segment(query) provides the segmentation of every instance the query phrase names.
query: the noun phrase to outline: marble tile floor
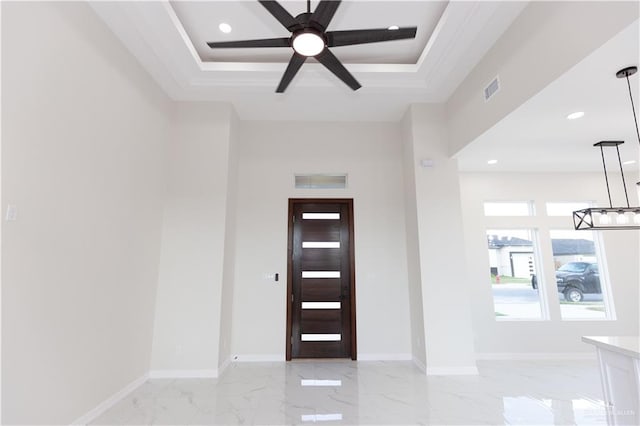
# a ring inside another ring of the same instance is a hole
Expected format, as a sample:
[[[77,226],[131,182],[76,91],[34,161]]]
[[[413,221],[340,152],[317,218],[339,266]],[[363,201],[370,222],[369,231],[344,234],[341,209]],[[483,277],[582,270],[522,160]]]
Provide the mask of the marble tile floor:
[[[219,379],[154,379],[148,381],[93,422],[97,425],[139,425],[143,424],[188,425],[207,424],[226,425],[249,424],[272,425],[296,424],[305,425],[361,424],[366,425],[386,424],[463,425],[499,425],[503,424],[542,425],[606,424],[606,416],[596,361],[478,361],[479,376],[427,376],[410,362],[346,361],[301,361],[274,363],[233,363]]]

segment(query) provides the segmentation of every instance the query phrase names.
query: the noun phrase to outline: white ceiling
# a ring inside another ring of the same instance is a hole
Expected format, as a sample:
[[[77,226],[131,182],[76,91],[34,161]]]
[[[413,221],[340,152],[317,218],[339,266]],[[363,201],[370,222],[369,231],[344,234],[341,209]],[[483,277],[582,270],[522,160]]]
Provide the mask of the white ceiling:
[[[388,121],[398,121],[412,102],[444,102],[526,5],[526,2],[477,1],[470,2],[397,1],[343,1],[328,29],[378,28],[393,25],[418,27],[417,39],[332,48],[335,54],[364,87],[354,93],[320,64],[307,61],[284,94],[276,94],[275,90],[292,53],[285,48],[245,49],[211,50],[203,44],[207,41],[283,37],[289,34],[257,1],[235,1],[177,2],[157,1],[91,2],[92,7],[174,100],[203,100],[232,102],[241,119],[250,120]],[[306,9],[306,1],[296,0],[282,3],[294,16]],[[226,35],[217,30],[220,22],[226,22],[233,26],[232,34]],[[318,3],[313,0],[312,11]]]
[[[527,2],[501,1],[375,1],[343,0],[328,30],[378,28],[393,25],[419,27],[416,39],[331,49],[363,86],[355,93],[319,64],[307,61],[284,94],[276,94],[275,90],[292,52],[285,48],[211,50],[205,45],[207,41],[268,38],[288,36],[286,30],[256,1],[221,0],[217,1],[146,1],[90,2],[94,9],[172,99],[184,101],[222,101],[231,102],[242,120],[398,121],[411,103],[445,102],[473,68],[525,7]],[[601,140],[621,139],[627,141],[621,148],[623,160],[640,159],[640,152],[631,113],[626,83],[614,76],[618,69],[639,63],[638,21],[623,31],[477,139],[457,155],[461,169],[469,171],[598,171],[603,169],[600,154],[592,145]],[[296,0],[281,3],[294,16],[306,9],[306,1]],[[585,118],[568,122],[566,115],[577,110],[585,111]],[[220,22],[232,24],[233,32],[227,35],[217,30]],[[631,77],[637,110],[639,74]],[[610,158],[607,167],[617,170],[617,158]],[[499,163],[491,167],[485,163],[490,159],[497,159]],[[624,168],[630,171],[638,170],[638,163]]]
[[[219,3],[172,1],[171,5],[202,61],[209,62],[288,62],[292,54],[291,48],[272,48],[210,49],[205,42],[214,41],[249,40],[258,38],[290,37],[290,33],[256,1],[227,2],[222,9]],[[342,30],[380,28],[387,28],[393,24],[402,27],[419,26],[419,30],[414,40],[406,40],[341,47],[332,49],[333,53],[346,63],[416,64],[447,5],[447,1],[394,1],[394,13],[389,13],[389,2],[350,2],[342,3],[330,24],[327,31]],[[294,17],[306,11],[305,1],[283,1],[279,3]],[[233,29],[231,33],[225,34],[218,29],[218,24],[224,22],[230,24]],[[313,1],[311,5],[313,10],[318,1]]]
[[[639,23],[635,22],[580,62],[462,150],[457,156],[460,168],[469,171],[603,171],[601,152],[592,144],[604,140],[624,140],[626,144],[620,145],[621,161],[636,160],[636,164],[624,166],[623,170],[636,171],[640,160],[640,145],[636,133],[626,79],[618,79],[615,74],[620,69],[639,63],[640,42]],[[614,147],[604,151],[608,171],[619,171],[620,167]],[[640,98],[638,81],[640,77],[638,73],[630,77],[636,113],[640,113],[638,102]],[[568,121],[565,116],[576,111],[585,111],[584,118]],[[498,163],[492,166],[486,164],[489,159],[497,159]]]

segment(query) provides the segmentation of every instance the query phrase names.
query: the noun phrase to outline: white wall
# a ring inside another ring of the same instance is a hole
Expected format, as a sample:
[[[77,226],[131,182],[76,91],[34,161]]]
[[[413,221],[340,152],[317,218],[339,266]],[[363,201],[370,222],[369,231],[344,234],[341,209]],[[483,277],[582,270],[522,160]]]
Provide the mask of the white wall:
[[[236,114],[232,113],[230,119],[230,139],[228,169],[228,178],[226,206],[226,220],[224,253],[223,276],[220,305],[220,331],[218,365],[218,371],[221,372],[231,360],[232,319],[233,293],[235,281],[236,243],[237,233],[236,229],[239,151],[239,130],[240,122]]]
[[[426,370],[426,354],[424,342],[424,322],[421,267],[420,260],[420,252],[416,184],[416,173],[420,173],[419,167],[420,159],[415,157],[415,153],[413,133],[413,115],[409,109],[401,121],[403,152],[406,236],[407,248],[407,265],[411,326],[412,356],[416,364]]]
[[[229,172],[230,132],[232,109],[228,104],[204,103],[175,103],[168,168],[168,183],[165,201],[161,252],[151,367],[154,375],[192,374],[213,376],[217,375],[220,331],[220,308],[225,256],[225,241]]]
[[[409,113],[411,117],[411,142],[414,157],[417,224],[420,261],[422,304],[424,323],[427,374],[477,374],[474,351],[466,266],[464,254],[465,239],[462,228],[462,218],[457,166],[456,159],[449,159],[445,111],[443,105],[412,105]],[[420,168],[420,160],[431,160],[434,164],[430,167]]]
[[[241,141],[238,188],[236,274],[234,293],[232,353],[240,359],[285,359],[286,310],[287,224],[288,198],[319,197],[354,198],[354,208],[358,355],[360,359],[377,358],[410,357],[411,352],[407,276],[401,135],[398,125],[370,123],[353,124],[333,123],[243,122],[240,131]],[[339,173],[348,172],[348,188],[344,190],[294,190],[294,173]],[[265,279],[264,274],[280,273],[280,282]]]
[[[2,362],[2,337],[1,339],[2,322],[2,262],[0,261],[0,423],[2,423],[2,368],[1,370]],[[2,169],[2,151],[1,147],[2,143],[2,137],[1,133],[3,116],[2,111],[2,84],[0,83],[0,211],[2,211],[4,207],[4,203],[2,199],[2,187],[1,183]],[[2,6],[0,3],[0,52],[1,54],[2,38]],[[2,233],[3,223],[0,218],[0,260],[2,259]],[[2,77],[2,55],[0,54],[0,82]]]
[[[601,173],[583,174],[461,173],[461,191],[463,203],[465,235],[470,278],[476,351],[480,357],[502,356],[507,357],[555,356],[559,354],[590,353],[593,349],[579,340],[584,335],[638,335],[640,319],[638,309],[640,281],[639,265],[640,253],[640,236],[638,231],[601,231],[617,320],[579,320],[561,321],[557,290],[552,289],[546,293],[541,293],[549,307],[550,321],[496,321],[494,312],[491,288],[487,283],[489,262],[485,229],[535,227],[540,235],[540,245],[548,249],[543,254],[543,264],[536,267],[543,270],[546,282],[555,283],[551,244],[547,231],[551,229],[573,229],[572,217],[546,217],[545,212],[545,202],[596,201],[596,205],[608,205],[604,178]],[[534,200],[537,214],[535,218],[484,218],[483,201],[508,201]],[[630,189],[635,186],[632,178],[628,184],[631,205],[638,205],[637,193]],[[610,176],[611,184],[620,182],[618,177],[614,173]]]
[[[18,220],[3,223],[2,244],[2,423],[62,424],[71,422],[148,371],[149,366],[160,237],[165,155],[168,136],[169,101],[85,3],[44,3],[2,2],[2,211],[11,203],[18,207]]]

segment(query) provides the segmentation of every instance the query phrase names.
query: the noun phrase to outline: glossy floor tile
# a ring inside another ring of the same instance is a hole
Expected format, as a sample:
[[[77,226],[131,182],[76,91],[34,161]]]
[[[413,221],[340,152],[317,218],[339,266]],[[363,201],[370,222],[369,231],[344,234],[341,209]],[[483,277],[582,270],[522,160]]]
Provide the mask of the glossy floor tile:
[[[218,424],[222,425],[253,424],[279,425],[284,424],[374,424],[492,425],[507,424],[540,425],[606,424],[606,415],[602,397],[596,361],[484,361],[478,363],[480,376],[427,376],[410,362],[301,361],[284,363],[234,363],[217,379],[198,379],[150,380],[96,420],[93,424]]]

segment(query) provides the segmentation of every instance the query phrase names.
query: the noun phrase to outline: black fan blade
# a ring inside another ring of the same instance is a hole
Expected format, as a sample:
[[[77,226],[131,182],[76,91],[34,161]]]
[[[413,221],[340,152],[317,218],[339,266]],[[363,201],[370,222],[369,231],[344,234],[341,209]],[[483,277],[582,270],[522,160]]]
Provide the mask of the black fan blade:
[[[327,28],[336,11],[340,5],[341,1],[337,0],[321,0],[310,19],[312,21],[316,22],[321,26],[323,30]]]
[[[290,38],[286,37],[284,38],[262,39],[252,40],[236,41],[214,42],[207,42],[207,45],[211,48],[242,48],[265,47],[291,47]]]
[[[416,37],[417,27],[409,27],[395,30],[383,29],[366,29],[360,30],[332,31],[326,33],[327,42],[327,46],[331,47],[361,44],[404,39],[411,39]]]
[[[291,27],[292,28],[298,25],[298,24],[293,16],[276,1],[270,0],[259,0],[259,4],[260,3],[285,27],[291,31]]]
[[[277,88],[276,93],[283,93],[286,89],[298,71],[306,60],[307,57],[294,52],[294,53],[290,60],[287,68]]]
[[[354,90],[358,90],[361,86],[358,82],[343,65],[338,59],[338,58],[333,55],[329,49],[325,48],[321,53],[314,57],[335,75],[350,87]]]

